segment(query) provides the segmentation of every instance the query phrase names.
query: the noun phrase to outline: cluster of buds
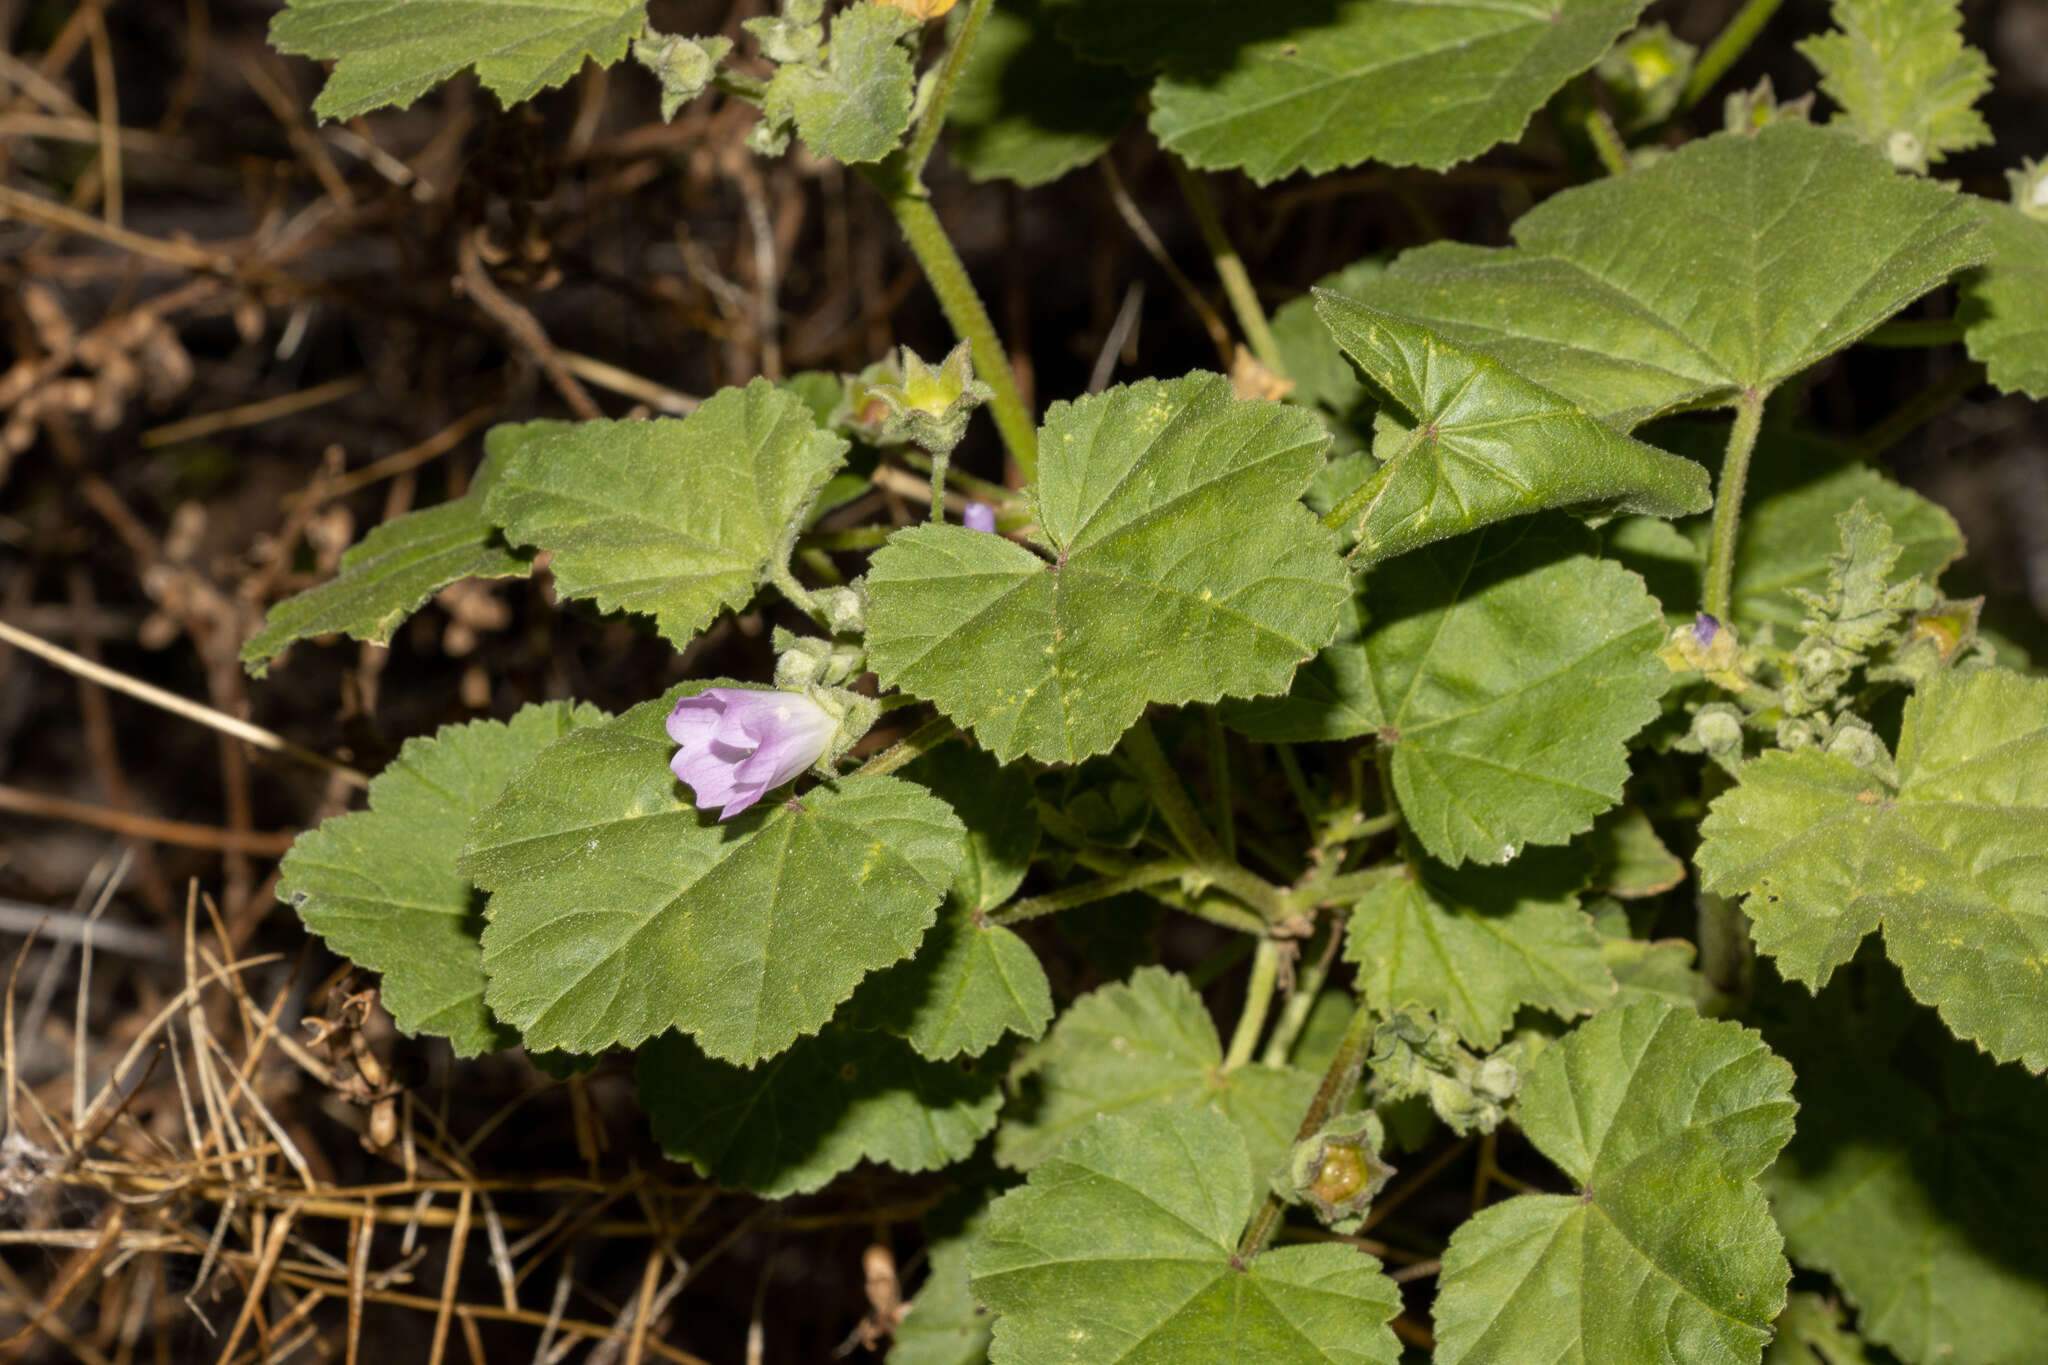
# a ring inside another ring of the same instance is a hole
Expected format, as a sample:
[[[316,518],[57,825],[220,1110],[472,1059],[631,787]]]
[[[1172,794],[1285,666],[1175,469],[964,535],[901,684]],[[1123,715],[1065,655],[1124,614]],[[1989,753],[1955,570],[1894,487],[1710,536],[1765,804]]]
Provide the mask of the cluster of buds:
[[[1410,1009],[1397,1012],[1376,1028],[1369,1060],[1375,1095],[1388,1102],[1424,1096],[1437,1116],[1456,1133],[1491,1132],[1503,1122],[1520,1085],[1520,1046],[1515,1043],[1483,1057],[1466,1048],[1452,1031],[1424,1012]]]
[[[656,76],[662,87],[661,111],[664,121],[672,120],[680,107],[702,95],[713,83],[720,65],[729,54],[733,45],[731,39],[721,36],[688,38],[676,35],[655,35],[635,40],[632,51],[634,58]]]

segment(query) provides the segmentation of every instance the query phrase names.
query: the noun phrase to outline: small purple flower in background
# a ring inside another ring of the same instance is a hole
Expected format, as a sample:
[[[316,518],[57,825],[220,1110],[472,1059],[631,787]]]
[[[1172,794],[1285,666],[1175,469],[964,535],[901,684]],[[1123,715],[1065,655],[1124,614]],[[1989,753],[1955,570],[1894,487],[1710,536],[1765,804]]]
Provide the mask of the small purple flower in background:
[[[1720,623],[1713,615],[1702,612],[1697,614],[1693,629],[1694,639],[1701,648],[1711,647],[1720,629]]]
[[[996,528],[996,516],[993,508],[988,504],[980,502],[969,502],[963,513],[963,522],[967,529],[984,532],[994,532]]]
[[[821,758],[836,731],[837,723],[821,706],[797,692],[713,687],[679,701],[665,724],[669,737],[681,746],[669,765],[677,778],[691,788],[698,808],[720,807],[719,819],[729,819],[754,805],[767,792],[792,780]]]

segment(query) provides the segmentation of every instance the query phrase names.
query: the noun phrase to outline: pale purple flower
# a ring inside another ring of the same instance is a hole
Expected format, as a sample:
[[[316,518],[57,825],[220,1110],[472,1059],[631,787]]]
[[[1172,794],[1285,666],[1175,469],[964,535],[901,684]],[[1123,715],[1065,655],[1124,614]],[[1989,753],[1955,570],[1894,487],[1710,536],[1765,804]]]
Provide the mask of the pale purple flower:
[[[1704,612],[1697,613],[1693,629],[1694,638],[1699,647],[1706,648],[1712,645],[1720,629],[1720,623],[1714,616]]]
[[[970,502],[963,511],[963,522],[967,529],[985,532],[994,532],[996,528],[996,516],[993,508],[988,504],[980,502]]]
[[[667,733],[680,747],[669,765],[677,778],[691,788],[698,809],[720,808],[719,819],[729,819],[756,804],[766,792],[791,781],[821,758],[836,731],[836,722],[824,709],[804,695],[790,691],[713,688],[679,700],[666,723]]]

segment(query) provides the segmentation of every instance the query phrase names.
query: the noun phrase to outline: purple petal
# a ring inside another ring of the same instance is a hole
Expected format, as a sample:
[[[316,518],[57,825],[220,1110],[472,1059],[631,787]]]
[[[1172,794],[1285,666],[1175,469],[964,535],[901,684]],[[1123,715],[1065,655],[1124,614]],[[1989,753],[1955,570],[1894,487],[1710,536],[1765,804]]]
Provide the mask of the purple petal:
[[[1696,643],[1703,648],[1711,645],[1719,632],[1720,624],[1716,617],[1704,612],[1697,614],[1693,632]]]
[[[708,693],[680,699],[666,722],[666,729],[671,740],[682,745],[690,745],[707,736],[715,729],[726,704]]]
[[[967,529],[993,533],[996,529],[996,516],[993,508],[988,504],[980,502],[971,502],[963,511],[963,522]]]
[[[802,694],[777,690],[715,688],[679,703],[667,726],[680,748],[669,765],[677,778],[690,787],[698,809],[721,807],[720,819],[731,818],[758,802],[766,792],[794,779],[819,759],[831,741],[837,724],[821,707]]]

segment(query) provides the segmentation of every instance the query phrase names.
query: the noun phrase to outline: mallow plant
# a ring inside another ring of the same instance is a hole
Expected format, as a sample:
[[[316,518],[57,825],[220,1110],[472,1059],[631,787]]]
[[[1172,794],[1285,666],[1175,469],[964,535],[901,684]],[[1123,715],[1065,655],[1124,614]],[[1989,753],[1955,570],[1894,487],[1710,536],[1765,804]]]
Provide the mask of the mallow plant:
[[[2048,1360],[2048,1176],[2048,681],[1942,582],[1964,545],[1949,515],[1879,472],[1881,448],[1815,427],[1801,398],[1816,368],[1854,346],[1965,347],[1900,429],[1973,383],[2048,398],[2048,174],[2016,166],[2009,203],[1942,181],[1943,159],[1991,139],[1975,105],[1993,78],[1950,0],[1833,0],[1832,27],[1798,42],[1815,89],[1726,91],[1722,78],[1777,6],[1750,0],[1704,52],[1643,21],[1644,0],[849,0],[792,0],[731,38],[655,32],[639,0],[288,0],[270,30],[277,48],[334,63],[314,112],[334,120],[409,101],[465,68],[508,106],[598,63],[638,65],[669,115],[703,97],[757,106],[751,152],[841,161],[885,201],[960,341],[950,356],[879,355],[865,372],[727,387],[683,418],[500,425],[465,496],[373,529],[328,583],[277,605],[243,656],[257,675],[292,642],[339,633],[375,642],[448,583],[548,571],[560,600],[636,619],[681,650],[723,614],[762,609],[776,625],[772,676],[694,679],[617,714],[563,700],[413,738],[352,812],[299,837],[278,892],[331,948],[376,973],[397,1026],[470,1055],[523,1046],[560,1071],[634,1053],[641,1108],[663,1150],[724,1186],[782,1199],[871,1161],[956,1191],[888,1357],[899,1362],[1793,1362],[2017,1365]],[[978,180],[1036,187],[1099,158],[1118,136],[1151,137],[1176,166],[1245,343],[1233,372],[1142,379],[1030,408],[926,187],[935,150]],[[1572,172],[1493,245],[1441,240],[1352,265],[1269,316],[1209,201],[1204,171],[1269,183],[1372,162],[1440,171],[1521,137],[1536,117]],[[929,483],[929,520],[830,523],[886,468]],[[1105,932],[1136,946],[1054,989],[1046,945]],[[1007,477],[972,477],[950,459],[978,426],[1001,440]],[[1143,949],[1158,917],[1199,921],[1179,958]]]

